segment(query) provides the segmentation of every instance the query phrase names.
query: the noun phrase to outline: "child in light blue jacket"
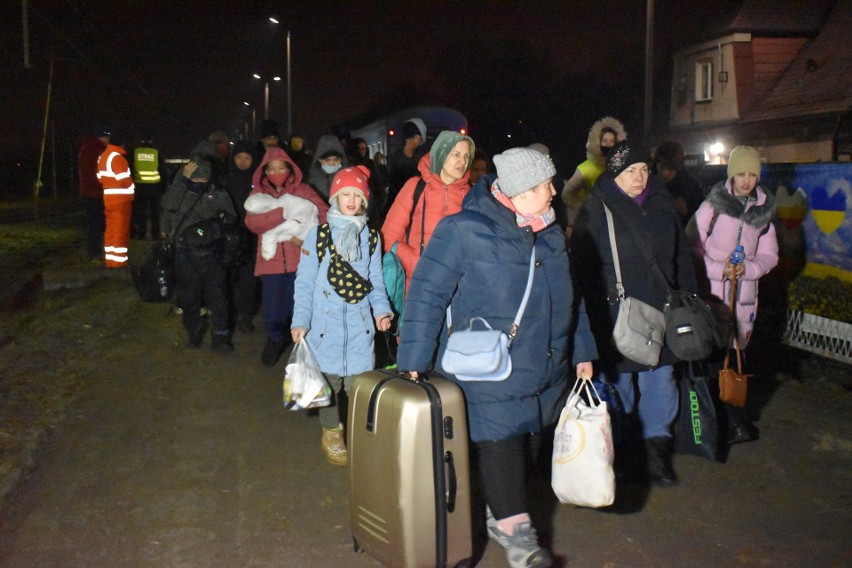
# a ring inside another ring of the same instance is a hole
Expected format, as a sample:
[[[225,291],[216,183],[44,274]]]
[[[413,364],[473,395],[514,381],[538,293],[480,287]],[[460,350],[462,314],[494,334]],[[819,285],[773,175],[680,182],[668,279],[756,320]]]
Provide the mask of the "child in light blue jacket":
[[[333,179],[330,190],[328,222],[312,229],[305,237],[295,283],[295,304],[291,327],[293,343],[306,340],[314,352],[318,363],[335,393],[331,405],[320,409],[320,421],[323,429],[322,447],[329,462],[336,465],[347,465],[348,458],[337,400],[342,387],[348,394],[354,377],[375,367],[374,339],[376,330],[385,331],[390,327],[392,313],[382,277],[382,250],[378,232],[367,227],[366,211],[369,195],[369,171],[363,166],[341,169]]]

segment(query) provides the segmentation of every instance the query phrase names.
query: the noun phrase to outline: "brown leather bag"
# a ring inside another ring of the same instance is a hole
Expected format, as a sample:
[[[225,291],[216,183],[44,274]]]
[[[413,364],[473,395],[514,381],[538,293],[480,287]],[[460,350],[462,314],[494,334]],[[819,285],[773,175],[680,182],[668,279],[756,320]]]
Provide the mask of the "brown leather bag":
[[[747,384],[749,375],[742,374],[742,363],[741,352],[739,348],[738,341],[736,341],[737,363],[737,370],[729,369],[730,350],[726,356],[724,366],[719,373],[720,400],[727,404],[738,407],[744,407],[747,399]]]
[[[739,339],[736,327],[736,303],[737,281],[735,270],[731,282],[731,316],[726,353],[723,367],[719,373],[720,401],[735,407],[744,407],[747,399],[747,384],[750,376],[742,373],[742,353],[739,346]],[[730,347],[731,337],[733,337],[737,358],[737,371],[730,368]]]

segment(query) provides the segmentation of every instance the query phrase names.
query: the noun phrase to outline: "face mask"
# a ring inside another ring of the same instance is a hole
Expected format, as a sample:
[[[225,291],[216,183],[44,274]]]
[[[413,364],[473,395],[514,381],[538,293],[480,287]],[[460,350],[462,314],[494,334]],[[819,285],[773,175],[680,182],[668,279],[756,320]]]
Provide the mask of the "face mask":
[[[341,164],[333,165],[329,165],[321,164],[321,166],[323,170],[326,174],[334,174],[339,170],[342,168]]]
[[[267,178],[277,187],[282,187],[284,184],[289,174],[285,173],[270,173],[272,174],[267,174]]]
[[[191,192],[199,195],[205,192],[210,182],[194,181],[189,181],[187,184],[188,190]]]

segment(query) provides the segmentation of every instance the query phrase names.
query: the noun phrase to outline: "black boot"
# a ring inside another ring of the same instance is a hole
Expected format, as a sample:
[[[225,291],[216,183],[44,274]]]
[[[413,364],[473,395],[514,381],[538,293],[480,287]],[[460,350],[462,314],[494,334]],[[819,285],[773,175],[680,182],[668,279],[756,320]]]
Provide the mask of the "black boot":
[[[730,445],[757,440],[759,436],[758,428],[750,421],[746,409],[724,404],[724,408],[727,421],[727,443]]]
[[[224,333],[222,334],[214,332],[211,339],[211,350],[218,352],[231,352],[235,350],[229,333]]]
[[[272,340],[271,338],[268,338],[261,356],[261,361],[264,366],[268,367],[272,367],[276,364],[286,348],[287,344],[286,338],[279,341]]]
[[[648,438],[645,442],[647,457],[648,474],[652,483],[659,486],[670,486],[677,484],[677,479],[671,465],[671,452],[670,447],[671,439],[662,437]]]
[[[193,327],[192,329],[188,329],[188,347],[193,349],[197,349],[201,347],[206,328],[203,322],[199,322],[197,326]]]

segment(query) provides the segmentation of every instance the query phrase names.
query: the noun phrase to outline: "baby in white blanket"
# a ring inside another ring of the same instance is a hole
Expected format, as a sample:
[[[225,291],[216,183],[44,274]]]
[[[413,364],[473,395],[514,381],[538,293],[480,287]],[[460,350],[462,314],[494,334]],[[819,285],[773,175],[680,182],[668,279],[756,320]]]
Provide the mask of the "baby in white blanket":
[[[249,214],[264,213],[278,208],[283,207],[285,219],[280,225],[261,234],[261,254],[266,261],[274,257],[279,243],[287,241],[294,236],[303,241],[309,230],[319,224],[318,209],[315,204],[308,200],[294,195],[286,194],[277,198],[270,195],[258,193],[248,197],[245,203],[245,209]]]

